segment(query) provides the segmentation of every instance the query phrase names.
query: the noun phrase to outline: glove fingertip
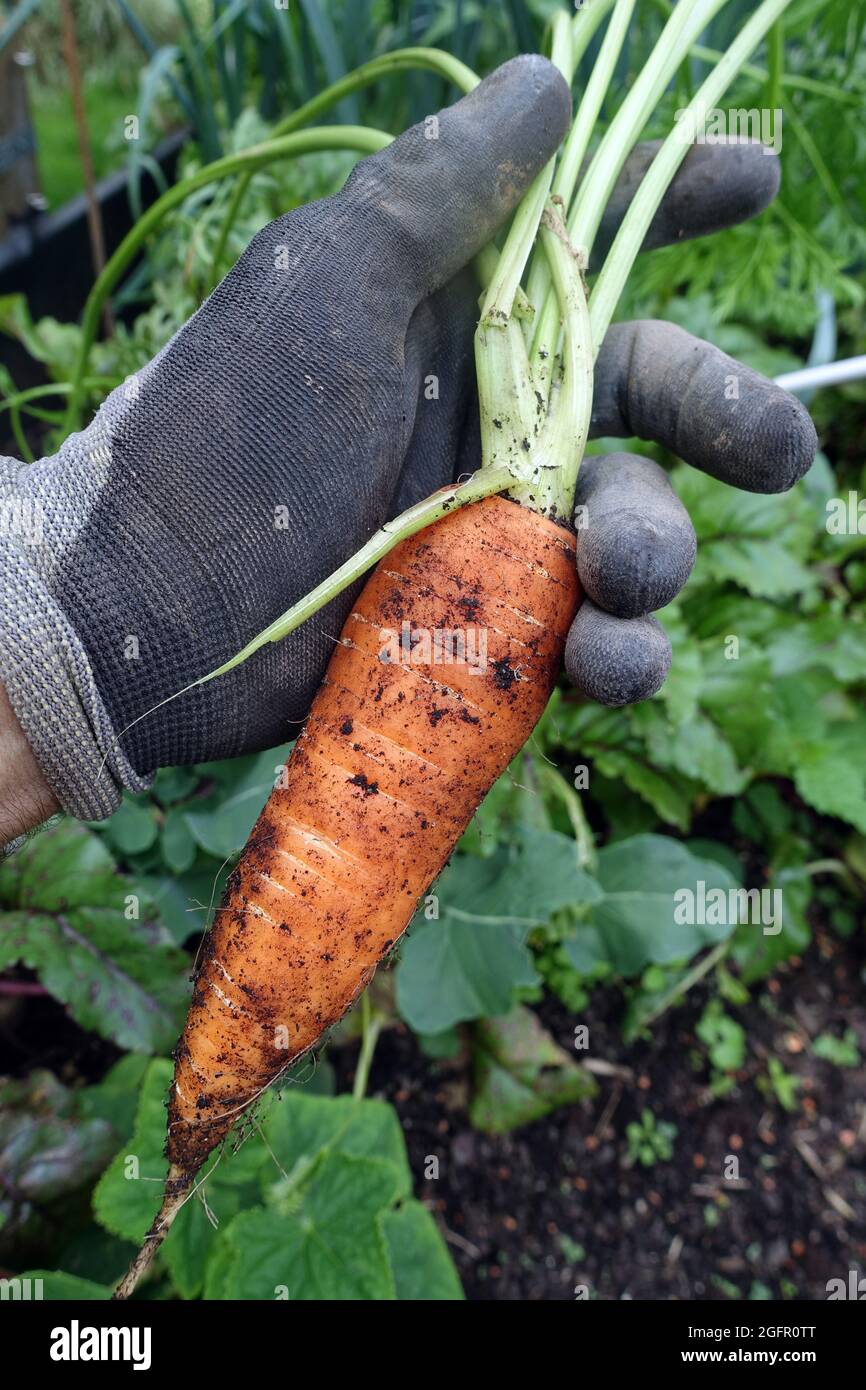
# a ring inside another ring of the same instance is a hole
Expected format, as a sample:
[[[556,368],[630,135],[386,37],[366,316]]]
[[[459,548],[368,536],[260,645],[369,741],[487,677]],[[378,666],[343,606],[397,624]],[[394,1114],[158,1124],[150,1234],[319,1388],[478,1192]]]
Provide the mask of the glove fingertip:
[[[601,518],[578,538],[577,565],[582,588],[599,607],[621,618],[632,618],[659,610],[672,601],[684,586],[692,570],[696,554],[695,534],[690,522],[668,517],[652,518],[634,510]]]
[[[565,649],[565,667],[572,684],[585,696],[607,707],[619,707],[639,702],[655,694],[663,684],[671,666],[671,647],[666,633],[655,617],[619,618],[599,608],[589,599],[585,599],[571,627]]]

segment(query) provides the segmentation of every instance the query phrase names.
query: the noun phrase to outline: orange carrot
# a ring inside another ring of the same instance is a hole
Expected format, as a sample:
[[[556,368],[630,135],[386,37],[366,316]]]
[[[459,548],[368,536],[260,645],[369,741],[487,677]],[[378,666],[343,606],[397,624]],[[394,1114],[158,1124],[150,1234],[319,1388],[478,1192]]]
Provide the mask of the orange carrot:
[[[482,798],[527,739],[548,702],[579,597],[572,534],[540,515],[495,495],[455,512],[398,545],[373,572],[343,629],[309,719],[227,885],[223,904],[206,939],[187,1022],[178,1049],[169,1106],[167,1202],[150,1235],[158,1243],[206,1157],[267,1086],[341,1018],[405,930],[422,896],[444,866]],[[440,635],[459,631],[480,641],[470,660],[455,660]],[[393,650],[405,632],[412,651]]]

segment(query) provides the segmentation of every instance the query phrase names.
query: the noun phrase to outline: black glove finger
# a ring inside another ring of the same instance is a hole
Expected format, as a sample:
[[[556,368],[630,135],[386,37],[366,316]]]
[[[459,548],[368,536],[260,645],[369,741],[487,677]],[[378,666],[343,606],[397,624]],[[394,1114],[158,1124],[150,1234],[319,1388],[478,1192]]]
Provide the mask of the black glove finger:
[[[405,363],[404,419],[412,432],[391,509],[392,517],[452,481],[456,474],[458,457],[466,427],[469,402],[474,393],[473,340],[477,317],[477,282],[471,269],[467,269],[416,308],[406,336]],[[478,465],[480,454],[472,462],[473,471]]]
[[[662,445],[690,464],[727,483],[757,493],[785,492],[807,472],[816,454],[818,442],[815,428],[806,408],[788,392],[705,341],[696,338],[677,326],[654,319],[614,325],[603,342],[597,363],[591,432],[592,437],[642,438]]]
[[[653,461],[626,452],[601,456],[588,456],[582,463],[578,477],[575,518],[578,573],[584,592],[601,608],[620,617],[631,618],[650,613],[667,605],[683,587],[693,567],[696,551],[696,537],[689,515],[671,486],[665,471]]]
[[[731,137],[718,144],[693,145],[686,156],[650,226],[642,248],[649,250],[720,231],[757,216],[776,198],[781,182],[781,164],[775,152],[760,142]],[[629,157],[603,215],[594,247],[591,268],[599,269],[639,186],[662,143],[654,140],[637,145]]]
[[[406,131],[391,145],[357,164],[338,199],[351,204],[359,227],[359,245],[366,245],[386,283],[401,283],[413,305],[452,278],[490,240],[560,144],[570,123],[571,101],[567,85],[555,66],[539,55],[525,55],[506,62],[457,103]]]
[[[658,620],[652,616],[625,618],[615,616],[598,607],[585,597],[570,630],[565,649],[565,667],[570,680],[581,693],[603,705],[616,707],[639,702],[653,695],[662,686],[670,668],[671,654],[669,639]]]

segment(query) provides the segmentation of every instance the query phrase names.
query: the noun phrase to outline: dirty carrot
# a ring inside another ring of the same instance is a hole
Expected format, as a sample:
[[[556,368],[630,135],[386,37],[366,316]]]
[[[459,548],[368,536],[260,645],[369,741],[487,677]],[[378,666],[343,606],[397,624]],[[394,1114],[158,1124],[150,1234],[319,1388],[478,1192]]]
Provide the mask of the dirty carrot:
[[[178,1049],[168,1114],[169,1195],[174,1211],[180,1208],[204,1160],[261,1092],[345,1013],[406,929],[419,900],[437,876],[486,792],[519,750],[547,705],[579,598],[573,538],[568,531],[502,497],[491,497],[455,512],[396,547],[369,580],[347,620],[302,734],[248,841],[205,943],[186,1025]],[[164,1230],[169,1214],[162,1212],[151,1238]],[[444,633],[447,645],[427,640]]]

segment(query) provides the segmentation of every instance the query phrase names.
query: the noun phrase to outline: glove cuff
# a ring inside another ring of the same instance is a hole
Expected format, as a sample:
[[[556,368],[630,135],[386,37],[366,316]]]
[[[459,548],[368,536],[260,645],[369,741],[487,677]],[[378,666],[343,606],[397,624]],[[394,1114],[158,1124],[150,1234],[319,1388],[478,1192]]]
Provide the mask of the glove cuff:
[[[124,754],[96,685],[86,652],[70,623],[30,564],[25,551],[6,535],[0,538],[0,675],[12,706],[40,768],[64,810],[82,821],[107,818],[119,806],[123,787],[135,792],[146,790],[154,779],[139,775]]]

